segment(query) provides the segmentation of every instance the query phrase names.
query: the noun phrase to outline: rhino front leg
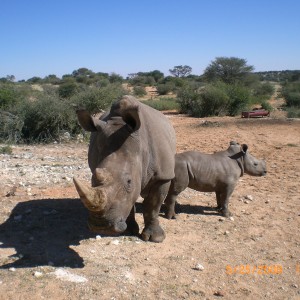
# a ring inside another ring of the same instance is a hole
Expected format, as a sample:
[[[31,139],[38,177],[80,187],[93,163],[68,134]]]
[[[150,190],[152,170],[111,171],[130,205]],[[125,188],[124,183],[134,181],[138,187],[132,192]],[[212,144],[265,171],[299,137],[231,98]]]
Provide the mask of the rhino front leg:
[[[223,216],[228,218],[229,217],[232,215],[228,208],[229,203],[229,199],[234,189],[234,187],[228,187],[221,191],[216,191],[217,205],[217,209],[221,214]]]
[[[126,231],[133,235],[138,235],[139,233],[139,226],[135,219],[135,216],[136,208],[134,204],[129,215],[126,221],[127,227]]]
[[[165,239],[165,234],[163,230],[159,224],[158,217],[160,210],[162,204],[165,199],[169,189],[170,185],[170,181],[162,181],[164,182],[159,182],[152,187],[149,193],[145,198],[143,204],[143,213],[145,226],[142,232],[141,237],[144,241],[161,242]]]
[[[169,192],[165,200],[166,211],[165,215],[167,219],[176,219],[175,207],[176,201],[178,194],[173,192]]]

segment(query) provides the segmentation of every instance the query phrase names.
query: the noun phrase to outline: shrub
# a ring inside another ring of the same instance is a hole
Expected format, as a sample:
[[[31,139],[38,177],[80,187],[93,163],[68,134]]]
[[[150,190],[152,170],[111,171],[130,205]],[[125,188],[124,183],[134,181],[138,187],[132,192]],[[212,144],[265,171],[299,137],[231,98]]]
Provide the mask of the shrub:
[[[289,107],[286,109],[287,113],[287,117],[290,118],[300,118],[300,108],[298,107]]]
[[[23,120],[22,116],[18,116],[15,114],[11,113],[7,111],[0,111],[0,141],[3,142],[7,142],[16,143],[20,141],[21,139],[21,133],[23,126]]]
[[[166,98],[162,99],[156,100],[151,100],[143,101],[141,102],[151,107],[160,111],[167,110],[179,110],[179,104],[176,100],[175,98]]]
[[[63,131],[67,131],[70,133],[74,133],[79,132],[75,111],[68,101],[62,101],[59,97],[55,97],[46,95],[42,95],[36,101],[25,103],[22,109],[23,113],[24,124],[22,128],[22,138],[27,142],[49,142],[54,140],[58,140]]]
[[[145,96],[147,93],[144,87],[142,86],[134,86],[133,88],[133,92],[135,96],[140,97]]]
[[[111,84],[102,88],[98,88],[92,87],[85,91],[79,93],[73,96],[70,101],[75,105],[79,107],[82,107],[88,110],[89,112],[94,113],[101,111],[99,110],[104,110],[108,109],[112,102],[122,97],[126,93],[121,84]]]
[[[287,107],[288,106],[291,107],[295,106],[296,107],[300,107],[300,82],[291,82],[293,83],[286,84],[282,89],[282,96],[285,98]]]
[[[261,108],[266,110],[271,111],[273,110],[273,108],[269,102],[265,101],[264,100],[261,104]]]
[[[157,93],[160,95],[166,95],[171,92],[175,89],[175,84],[172,82],[167,82],[169,83],[162,84],[158,84],[157,87]]]
[[[7,154],[11,155],[12,154],[12,150],[11,146],[7,145],[5,146],[1,146],[0,149],[0,154]]]

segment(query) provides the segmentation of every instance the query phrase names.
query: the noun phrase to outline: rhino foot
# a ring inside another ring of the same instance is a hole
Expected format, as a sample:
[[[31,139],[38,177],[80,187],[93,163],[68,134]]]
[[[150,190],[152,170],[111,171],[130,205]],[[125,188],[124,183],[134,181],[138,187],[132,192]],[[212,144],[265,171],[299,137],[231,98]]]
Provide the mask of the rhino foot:
[[[139,227],[138,223],[134,220],[131,220],[126,222],[127,223],[127,227],[126,232],[128,232],[130,234],[137,236],[139,233]]]
[[[231,213],[229,210],[221,210],[220,212],[222,216],[226,217],[227,218],[228,218],[233,215]]]
[[[175,212],[166,212],[165,215],[166,218],[169,219],[176,219],[176,215]]]
[[[144,228],[142,233],[141,236],[142,240],[146,241],[157,242],[162,242],[165,238],[165,234],[162,228],[158,225],[154,226],[150,226],[146,228],[146,227]]]

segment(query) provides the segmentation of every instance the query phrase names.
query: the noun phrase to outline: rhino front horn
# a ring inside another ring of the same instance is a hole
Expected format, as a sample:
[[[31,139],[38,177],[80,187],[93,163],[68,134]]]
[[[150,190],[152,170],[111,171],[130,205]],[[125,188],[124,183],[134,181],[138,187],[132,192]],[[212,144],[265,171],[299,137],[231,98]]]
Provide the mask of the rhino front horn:
[[[73,180],[74,183],[81,200],[85,206],[85,207],[91,211],[95,211],[99,212],[99,211],[103,210],[107,202],[107,198],[106,194],[102,189],[98,188],[94,188],[90,187],[83,183],[79,180],[74,177]]]

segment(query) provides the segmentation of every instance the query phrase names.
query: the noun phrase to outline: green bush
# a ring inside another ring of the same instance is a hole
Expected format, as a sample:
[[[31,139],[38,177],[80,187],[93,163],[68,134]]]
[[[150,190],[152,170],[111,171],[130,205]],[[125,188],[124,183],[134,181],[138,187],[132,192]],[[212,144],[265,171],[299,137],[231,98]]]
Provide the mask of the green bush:
[[[300,108],[298,107],[289,107],[286,109],[287,113],[287,117],[290,118],[300,118]]]
[[[163,98],[165,99],[151,100],[143,101],[141,102],[151,107],[160,111],[169,110],[179,110],[179,104],[175,98]]]
[[[140,97],[145,96],[147,93],[144,87],[142,86],[134,86],[133,88],[133,92],[135,96]]]
[[[175,88],[175,84],[172,82],[168,82],[164,84],[158,84],[157,87],[157,93],[160,95],[167,95],[167,94],[172,92]]]
[[[75,111],[68,101],[64,101],[58,97],[43,95],[35,101],[24,103],[22,110],[23,112],[23,116],[22,139],[26,142],[48,142],[58,140],[62,133],[67,130],[70,134],[79,132]]]
[[[273,110],[273,108],[269,102],[265,101],[264,100],[261,104],[261,108],[266,110],[271,111]]]
[[[180,106],[182,112],[198,117],[225,115],[233,116],[238,114],[249,105],[251,97],[250,89],[244,86],[233,84],[227,84],[223,82],[216,82],[199,89],[194,89],[190,87],[185,87],[178,92],[178,99]]]
[[[7,154],[11,155],[12,153],[12,147],[8,145],[4,146],[1,146],[0,149],[0,154]]]
[[[71,97],[70,101],[78,107],[84,108],[88,110],[89,112],[94,113],[98,112],[101,110],[105,110],[109,108],[112,102],[122,97],[126,92],[122,87],[122,85],[118,84],[111,84],[102,88],[98,88],[92,87]]]
[[[16,143],[22,140],[21,135],[21,134],[24,123],[22,116],[19,116],[16,114],[11,113],[7,111],[0,111],[0,141],[3,142],[7,142]]]
[[[286,101],[286,105],[289,107],[300,107],[300,82],[293,82],[283,86],[282,91],[282,95],[285,99]]]

